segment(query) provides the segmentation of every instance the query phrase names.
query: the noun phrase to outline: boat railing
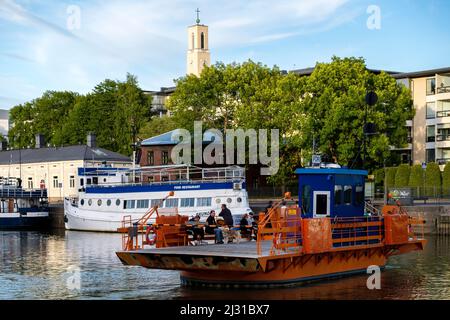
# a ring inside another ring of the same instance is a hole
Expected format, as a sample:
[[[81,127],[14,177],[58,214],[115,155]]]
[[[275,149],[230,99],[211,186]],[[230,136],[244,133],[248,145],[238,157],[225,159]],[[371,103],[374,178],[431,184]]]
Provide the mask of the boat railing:
[[[28,190],[19,188],[0,188],[0,197],[5,198],[47,198],[47,189],[32,189]]]
[[[382,242],[384,238],[384,226],[383,217],[379,216],[363,216],[361,217],[341,217],[332,219],[331,227],[332,231],[332,236],[331,238],[333,247],[343,247],[350,246],[369,245],[378,244]]]

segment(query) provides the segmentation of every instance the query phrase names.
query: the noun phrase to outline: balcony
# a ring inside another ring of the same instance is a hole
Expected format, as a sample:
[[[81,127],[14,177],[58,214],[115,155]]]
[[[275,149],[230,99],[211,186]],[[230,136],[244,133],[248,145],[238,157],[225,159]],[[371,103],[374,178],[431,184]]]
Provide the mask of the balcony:
[[[446,117],[450,117],[450,110],[446,110],[448,111],[437,111],[436,113],[436,117],[439,118]]]
[[[450,134],[442,134],[440,135],[436,135],[436,140],[437,142],[444,141],[450,141]]]
[[[437,94],[446,93],[450,93],[450,86],[440,86],[442,87],[438,87],[436,90]]]

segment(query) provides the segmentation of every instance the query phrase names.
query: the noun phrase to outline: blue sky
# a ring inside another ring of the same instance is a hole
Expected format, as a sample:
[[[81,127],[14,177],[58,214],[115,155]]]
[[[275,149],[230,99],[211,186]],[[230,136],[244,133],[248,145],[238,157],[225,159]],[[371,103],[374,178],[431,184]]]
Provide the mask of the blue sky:
[[[400,71],[413,71],[450,66],[450,30],[448,23],[450,16],[450,0],[390,0],[208,0],[111,0],[107,1],[93,0],[54,1],[46,0],[0,0],[0,108],[8,108],[40,96],[46,90],[69,90],[85,93],[106,78],[123,80],[128,72],[136,75],[143,90],[156,90],[163,86],[173,86],[173,79],[185,75],[187,39],[186,27],[195,22],[195,9],[199,6],[201,22],[209,25],[211,61],[240,62],[250,59],[289,70],[313,66],[317,62],[329,61],[332,55],[364,57],[369,68]],[[379,29],[368,29],[367,22],[373,12],[366,12],[371,5],[378,6],[381,16]]]

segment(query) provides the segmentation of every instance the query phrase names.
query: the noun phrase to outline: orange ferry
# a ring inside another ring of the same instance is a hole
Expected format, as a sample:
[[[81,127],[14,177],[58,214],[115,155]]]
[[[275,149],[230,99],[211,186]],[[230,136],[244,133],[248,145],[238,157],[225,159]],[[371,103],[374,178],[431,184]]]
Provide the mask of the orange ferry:
[[[234,287],[290,285],[301,282],[367,272],[367,268],[374,265],[384,268],[390,256],[423,249],[426,242],[423,235],[423,218],[409,216],[398,201],[385,206],[379,211],[364,201],[364,188],[367,171],[338,168],[304,168],[295,170],[299,180],[299,203],[292,201],[289,193],[266,214],[260,214],[255,240],[224,244],[192,245],[187,234],[187,217],[179,215],[159,215],[157,206],[152,208],[138,223],[125,222],[119,231],[123,232],[123,250],[116,253],[123,264],[142,266],[146,268],[180,270],[181,284]],[[151,225],[146,222],[152,215],[156,215],[156,225]]]

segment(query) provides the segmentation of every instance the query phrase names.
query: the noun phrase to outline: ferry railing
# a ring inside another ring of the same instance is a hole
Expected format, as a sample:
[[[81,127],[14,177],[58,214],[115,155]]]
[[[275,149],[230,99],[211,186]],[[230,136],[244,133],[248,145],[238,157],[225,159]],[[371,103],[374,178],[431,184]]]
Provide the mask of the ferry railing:
[[[136,221],[131,220],[131,215],[127,215],[123,217],[121,228],[116,231],[122,233],[122,248],[126,251],[140,249],[144,247],[147,242],[147,228],[149,228],[149,225],[147,225],[148,220],[154,215],[157,217],[159,216],[158,209],[164,202],[168,198],[175,194],[172,190],[166,197],[160,200],[159,204],[152,207],[139,219]]]
[[[380,216],[364,216],[360,217],[336,217],[331,219],[332,243],[333,247],[339,247],[378,244],[382,242],[384,237],[384,227],[383,218]]]
[[[302,222],[299,206],[287,206],[286,202],[292,199],[289,192],[285,194],[285,198],[277,202],[268,210],[267,214],[260,213],[258,221],[257,240],[257,254],[262,256],[263,250],[263,244],[267,241],[272,241],[269,253],[271,255],[276,255],[286,253],[295,253],[301,251],[302,239],[302,229],[301,231]]]

